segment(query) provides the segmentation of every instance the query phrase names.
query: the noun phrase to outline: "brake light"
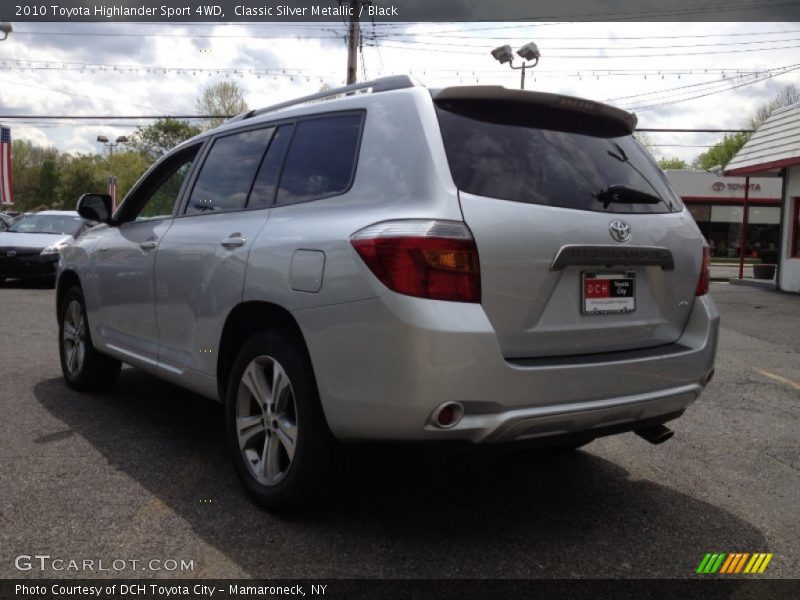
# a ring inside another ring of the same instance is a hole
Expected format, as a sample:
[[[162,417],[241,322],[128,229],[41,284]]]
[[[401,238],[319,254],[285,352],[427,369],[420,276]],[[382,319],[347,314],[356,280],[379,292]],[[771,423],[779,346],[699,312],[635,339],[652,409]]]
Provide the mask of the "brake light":
[[[480,278],[478,252],[473,237],[465,224],[453,221],[429,220],[399,220],[374,224],[351,235],[351,244],[371,271],[382,283],[395,292],[418,297],[441,300],[480,303]]]
[[[703,253],[701,270],[696,289],[696,296],[701,296],[706,294],[709,292],[710,278],[710,251],[708,245],[703,245]]]

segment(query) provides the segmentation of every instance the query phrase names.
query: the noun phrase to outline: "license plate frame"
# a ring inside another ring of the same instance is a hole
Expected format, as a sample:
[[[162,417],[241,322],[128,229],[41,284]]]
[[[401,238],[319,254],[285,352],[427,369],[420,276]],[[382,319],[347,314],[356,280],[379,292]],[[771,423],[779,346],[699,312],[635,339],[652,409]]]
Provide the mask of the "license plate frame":
[[[582,314],[588,316],[629,314],[636,311],[636,273],[632,271],[583,271],[581,275],[581,288],[580,293]],[[587,286],[594,283],[594,287]]]

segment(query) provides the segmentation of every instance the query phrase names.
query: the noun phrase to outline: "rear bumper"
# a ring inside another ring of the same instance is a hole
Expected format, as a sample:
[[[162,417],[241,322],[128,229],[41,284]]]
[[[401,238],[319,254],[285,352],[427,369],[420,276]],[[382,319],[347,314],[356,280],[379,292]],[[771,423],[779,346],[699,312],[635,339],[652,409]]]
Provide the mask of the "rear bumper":
[[[671,419],[694,401],[701,392],[713,368],[716,350],[719,316],[709,296],[697,298],[681,338],[673,344],[659,348],[564,358],[507,361],[502,355],[493,330],[480,305],[429,301],[388,293],[377,299],[297,311],[296,317],[308,344],[326,417],[334,435],[343,440],[465,440],[475,442],[499,442],[604,431],[610,428],[635,429],[637,423]],[[431,413],[446,401],[461,402],[465,415],[455,427],[442,430],[431,424]]]

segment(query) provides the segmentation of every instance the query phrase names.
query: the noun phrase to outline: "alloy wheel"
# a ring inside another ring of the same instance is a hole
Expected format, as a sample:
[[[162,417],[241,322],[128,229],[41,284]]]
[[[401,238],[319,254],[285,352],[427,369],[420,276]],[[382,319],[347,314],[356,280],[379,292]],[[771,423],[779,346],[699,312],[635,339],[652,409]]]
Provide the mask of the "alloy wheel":
[[[65,365],[70,375],[76,376],[81,372],[86,352],[86,324],[83,314],[82,306],[78,300],[72,300],[67,307],[64,316],[62,332],[63,343],[62,349]]]
[[[278,484],[287,474],[294,459],[298,429],[296,403],[290,379],[281,364],[270,356],[258,356],[249,363],[242,374],[236,400],[236,430],[240,451],[250,473],[260,484],[271,486]]]

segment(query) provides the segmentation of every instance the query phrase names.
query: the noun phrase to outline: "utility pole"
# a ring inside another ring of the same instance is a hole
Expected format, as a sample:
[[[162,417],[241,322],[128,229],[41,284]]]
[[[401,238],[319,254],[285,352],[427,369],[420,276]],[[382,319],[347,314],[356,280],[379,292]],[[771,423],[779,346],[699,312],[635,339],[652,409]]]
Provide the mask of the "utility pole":
[[[347,47],[348,48],[347,63],[347,85],[356,83],[357,73],[357,58],[360,39],[360,8],[363,0],[350,0],[349,4],[350,8],[350,15],[349,19]]]
[[[347,77],[346,81],[347,85],[356,83],[357,75],[357,62],[359,49],[361,45],[361,39],[360,16],[364,6],[369,6],[373,4],[371,0],[339,0],[339,6],[346,5],[349,9],[349,16],[347,40],[348,55],[347,56]]]

